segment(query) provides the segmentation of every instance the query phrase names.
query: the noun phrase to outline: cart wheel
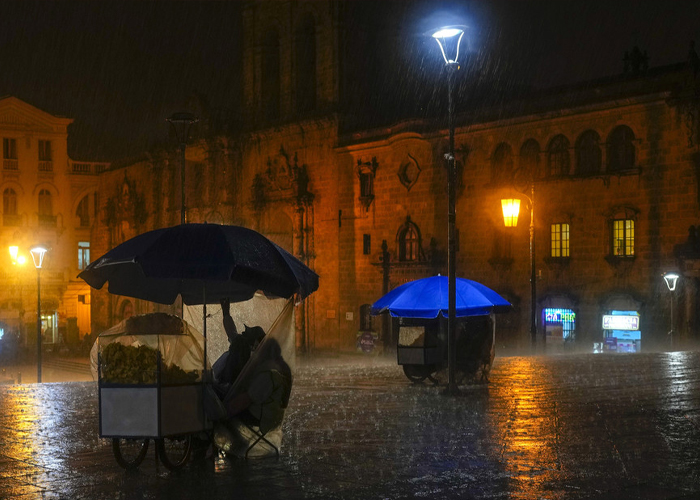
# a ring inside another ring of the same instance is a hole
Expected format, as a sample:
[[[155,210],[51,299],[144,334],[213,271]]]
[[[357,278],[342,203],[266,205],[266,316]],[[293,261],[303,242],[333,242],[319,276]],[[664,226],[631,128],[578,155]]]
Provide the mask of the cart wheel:
[[[191,435],[187,435],[170,438],[156,439],[156,448],[160,461],[170,470],[175,470],[179,469],[185,465],[189,459],[191,451]]]
[[[112,445],[115,458],[118,464],[125,469],[130,470],[136,469],[142,462],[147,452],[149,443],[149,439],[137,439],[113,438]]]
[[[418,383],[422,382],[429,376],[431,372],[423,365],[403,365],[403,369],[404,373],[408,379],[414,383]]]

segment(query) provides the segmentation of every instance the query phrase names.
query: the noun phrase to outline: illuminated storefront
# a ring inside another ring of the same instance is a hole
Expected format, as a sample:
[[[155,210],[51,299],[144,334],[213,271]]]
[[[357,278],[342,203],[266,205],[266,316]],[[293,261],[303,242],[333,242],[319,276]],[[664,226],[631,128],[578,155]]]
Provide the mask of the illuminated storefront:
[[[604,337],[603,350],[607,352],[641,352],[641,346],[640,316],[638,311],[612,310],[610,313],[603,316],[602,326],[604,331]]]
[[[542,311],[545,328],[547,344],[551,344],[556,345],[575,340],[575,328],[576,314],[573,310],[564,308],[546,308]]]

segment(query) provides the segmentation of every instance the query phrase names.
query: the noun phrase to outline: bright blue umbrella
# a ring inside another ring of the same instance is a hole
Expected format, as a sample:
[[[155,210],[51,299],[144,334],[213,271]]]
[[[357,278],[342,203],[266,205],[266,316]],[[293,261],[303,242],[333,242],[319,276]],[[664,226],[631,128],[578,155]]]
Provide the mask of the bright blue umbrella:
[[[385,295],[374,303],[370,312],[375,315],[387,311],[396,317],[421,318],[429,319],[436,318],[441,312],[444,318],[448,316],[448,277],[439,275],[408,282],[398,287]],[[513,306],[498,294],[482,284],[468,279],[456,278],[456,317],[485,315],[495,312],[506,312]]]

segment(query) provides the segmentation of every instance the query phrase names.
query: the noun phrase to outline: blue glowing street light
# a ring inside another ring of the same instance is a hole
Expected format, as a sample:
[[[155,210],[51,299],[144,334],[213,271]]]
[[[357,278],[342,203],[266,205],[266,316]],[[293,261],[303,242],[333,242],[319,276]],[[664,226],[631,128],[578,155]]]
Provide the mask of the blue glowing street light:
[[[672,272],[668,272],[663,276],[671,295],[671,314],[670,312],[671,326],[669,332],[671,348],[673,349],[674,320],[674,296],[678,281],[680,277],[678,273]]]
[[[450,25],[433,30],[429,33],[437,42],[440,47],[447,71],[448,87],[448,111],[449,151],[445,156],[448,166],[448,393],[457,393],[456,375],[455,377],[456,355],[455,307],[456,301],[456,225],[455,192],[456,178],[454,149],[454,84],[459,64],[460,46],[467,26],[457,25]]]

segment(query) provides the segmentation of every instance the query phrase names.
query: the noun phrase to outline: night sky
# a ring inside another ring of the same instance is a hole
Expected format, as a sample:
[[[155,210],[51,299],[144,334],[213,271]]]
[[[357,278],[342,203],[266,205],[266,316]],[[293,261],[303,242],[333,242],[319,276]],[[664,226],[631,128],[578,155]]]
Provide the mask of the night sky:
[[[69,130],[69,155],[77,160],[111,160],[136,155],[156,143],[168,144],[166,116],[187,107],[188,97],[197,94],[205,97],[213,108],[227,108],[236,114],[240,91],[238,2],[228,1],[68,1],[0,1],[0,95],[13,95],[51,113],[75,119]],[[461,13],[470,29],[471,52],[465,64],[476,74],[521,85],[544,87],[588,80],[621,73],[623,53],[636,45],[648,52],[650,67],[685,61],[690,40],[700,39],[700,1],[646,1],[592,0],[558,1],[499,0],[463,2],[401,2],[405,14],[384,23],[370,17],[368,26],[394,29],[410,36],[424,31],[439,10]],[[401,57],[425,72],[432,67],[418,48],[425,45],[406,43],[413,48]]]

